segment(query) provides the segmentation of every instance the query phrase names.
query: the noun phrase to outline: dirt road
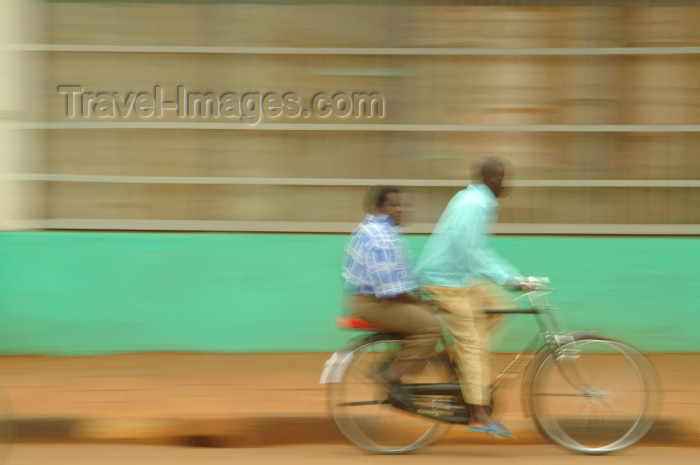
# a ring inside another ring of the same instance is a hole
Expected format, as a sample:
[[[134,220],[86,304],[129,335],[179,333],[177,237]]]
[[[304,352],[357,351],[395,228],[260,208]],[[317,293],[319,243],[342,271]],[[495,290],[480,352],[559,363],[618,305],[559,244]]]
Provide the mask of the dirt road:
[[[449,465],[463,465],[477,462],[481,465],[517,464],[522,465],[546,465],[551,464],[584,465],[663,465],[667,464],[688,465],[700,463],[700,448],[635,447],[619,454],[595,457],[572,454],[554,446],[524,446],[438,445],[410,455],[392,456],[379,456],[367,455],[349,446],[312,445],[264,448],[247,448],[215,449],[156,446],[72,445],[24,445],[15,447],[7,465],[201,465],[265,465],[356,465],[360,462],[364,465],[426,465],[430,464]]]
[[[0,384],[6,392],[14,415],[18,420],[15,439],[33,442],[100,442],[186,444],[192,439],[227,446],[247,447],[298,444],[343,444],[344,440],[332,425],[327,414],[325,388],[319,384],[319,376],[328,354],[197,354],[158,353],[87,357],[2,357],[1,362]],[[659,419],[644,445],[677,445],[680,438],[684,444],[700,444],[700,376],[697,367],[700,362],[700,354],[655,354],[650,356],[659,371],[663,387],[664,400]],[[532,430],[531,422],[524,418],[520,406],[520,390],[517,381],[498,398],[498,414],[515,432],[519,424]],[[465,434],[463,429],[452,429],[444,438],[457,444],[488,445],[488,438]],[[528,436],[518,429],[519,444],[542,444],[543,440],[535,431]],[[500,368],[507,360],[507,355],[494,356],[494,369]]]

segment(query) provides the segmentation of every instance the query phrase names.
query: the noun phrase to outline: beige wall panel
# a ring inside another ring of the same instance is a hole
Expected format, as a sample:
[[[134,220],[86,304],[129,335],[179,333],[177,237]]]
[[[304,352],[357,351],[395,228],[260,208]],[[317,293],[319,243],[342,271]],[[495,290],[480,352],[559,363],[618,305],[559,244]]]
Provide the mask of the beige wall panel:
[[[598,7],[525,8],[474,6],[425,6],[404,8],[400,16],[403,30],[401,43],[407,46],[466,47],[534,47],[591,47],[696,46],[700,44],[700,11],[696,8],[660,7],[646,8]]]
[[[260,131],[134,130],[76,130],[72,131],[51,131],[50,172],[61,174],[77,174],[139,176],[266,177],[303,178],[401,178],[410,173],[400,170],[404,165],[402,155],[389,156],[384,148],[384,133],[352,133]]]
[[[126,219],[197,220],[348,222],[359,222],[364,215],[361,202],[367,188],[361,187],[256,186],[202,186],[113,184],[101,185],[89,183],[49,183],[50,201],[50,218]],[[421,222],[435,222],[451,197],[459,189],[453,188],[409,188],[407,200],[406,224]]]
[[[268,92],[283,94],[294,91],[301,99],[303,109],[312,110],[312,98],[321,91],[333,96],[337,93],[375,92],[383,97],[383,117],[364,118],[354,111],[345,116],[319,117],[312,111],[308,117],[263,117],[263,122],[285,123],[289,122],[425,124],[697,124],[700,119],[700,66],[694,56],[592,57],[374,57],[207,55],[60,53],[50,55],[47,85],[36,94],[45,107],[37,108],[45,121],[110,121],[93,115],[85,119],[85,107],[78,104],[78,118],[71,119],[66,116],[67,95],[58,92],[58,86],[78,84],[86,91],[116,93],[124,100],[130,92],[155,94],[155,85],[160,85],[165,101],[174,101],[178,95],[178,86],[183,86],[191,93],[214,93],[221,108],[224,93],[232,92],[241,97],[250,92],[259,92],[258,99]],[[180,117],[175,110],[163,112],[163,118],[139,117],[133,110],[128,118],[122,118],[115,104],[111,104],[114,121],[182,121],[241,122],[240,117]]]
[[[402,23],[402,43],[407,46],[420,47],[473,47],[477,48],[488,47],[518,48],[523,47],[552,47],[559,16],[556,8],[520,8],[477,6],[444,6],[432,5],[405,8],[401,15]]]
[[[481,31],[477,30],[478,26],[479,8],[469,8],[464,6],[448,5],[433,5],[431,6],[416,6],[402,8],[397,15],[399,22],[399,42],[409,47],[444,47],[477,46],[473,40]]]
[[[406,79],[400,82],[405,86],[400,98],[398,116],[392,110],[390,116],[392,123],[395,117],[402,122],[445,124],[551,124],[559,121],[557,101],[559,89],[565,85],[562,81],[562,59],[537,57],[416,57],[404,60],[409,71]],[[397,104],[389,99],[386,107],[396,108]]]
[[[48,41],[52,43],[87,44],[220,46],[370,47],[375,46],[516,47],[659,46],[698,45],[700,41],[697,25],[700,21],[697,8],[626,8],[578,7],[552,8],[540,7],[526,8],[475,6],[394,6],[359,4],[303,5],[263,5],[247,4],[227,5],[125,4],[114,2],[82,3],[52,3],[43,6],[49,18]]]
[[[418,188],[417,188],[406,188],[407,195],[405,199],[407,206],[407,210],[405,216],[405,224],[409,225],[412,223],[435,223],[438,219],[450,200],[460,189],[459,187]]]
[[[609,56],[576,56],[553,61],[551,74],[557,77],[557,81],[551,83],[552,88],[558,95],[559,101],[558,124],[619,124],[619,57]],[[561,42],[556,46],[576,48],[617,47],[621,45],[622,29],[622,13],[621,8],[595,7],[586,8],[561,8],[559,15],[561,19],[558,30]]]
[[[552,124],[556,122],[558,109],[555,105],[554,95],[555,83],[560,81],[560,69],[547,58],[533,57],[496,57],[483,60],[483,65],[477,70],[480,87],[477,106],[478,124]]]
[[[560,69],[552,72],[561,79],[559,84],[552,85],[558,92],[559,119],[556,123],[565,124],[619,124],[619,91],[620,81],[618,60],[612,57],[591,57],[583,56],[560,61],[552,66]]]
[[[579,154],[568,148],[568,138],[560,134],[505,133],[501,134],[379,133],[271,131],[123,130],[65,130],[48,132],[51,149],[46,167],[37,171],[64,174],[140,176],[175,176],[320,178],[363,179],[451,179],[468,181],[471,176],[471,164],[480,157],[496,156],[504,159],[511,165],[515,179],[566,179],[589,178],[582,170],[587,169],[591,155],[597,153],[594,145]]]
[[[687,105],[688,120],[696,123],[700,122],[700,97],[697,95],[700,94],[700,73],[700,57],[696,57],[696,59],[690,62],[688,71],[690,75],[690,79],[696,82],[694,90],[696,97],[695,104]],[[700,25],[697,29],[700,30]]]
[[[506,223],[510,222],[519,223],[583,223],[587,222],[585,208],[580,203],[580,194],[571,189],[521,188],[513,188],[508,191],[506,197],[500,200],[501,207],[498,215],[500,223]]]
[[[366,188],[360,187],[150,185],[68,183],[50,183],[47,189],[49,202],[49,218],[197,220],[291,221],[309,221],[352,222],[361,220],[361,200]],[[500,223],[561,223],[642,224],[651,222],[661,224],[697,224],[700,220],[700,212],[694,207],[700,203],[700,193],[695,189],[682,188],[656,189],[630,188],[514,188],[501,200]],[[429,223],[436,221],[457,188],[411,188],[406,222]]]
[[[700,134],[681,134],[677,135],[663,134],[630,134],[624,137],[618,156],[620,160],[618,164],[620,178],[641,179],[683,179],[696,180],[700,179]]]
[[[199,220],[282,221],[360,221],[363,215],[361,205],[364,188],[346,187],[325,188],[297,186],[218,186],[162,185],[97,184],[91,183],[48,183],[50,218],[123,219]]]
[[[512,190],[507,198],[503,199],[499,218],[501,222],[512,223],[550,223],[575,224],[579,223],[624,224],[697,224],[700,220],[700,211],[693,206],[700,203],[700,193],[697,189],[687,188],[657,188],[653,189],[635,188],[518,188]]]
[[[693,134],[639,134],[485,133],[479,134],[437,133],[314,132],[288,131],[106,130],[47,131],[49,151],[45,165],[36,163],[30,172],[49,172],[59,174],[78,174],[136,176],[191,176],[273,178],[409,179],[470,180],[472,163],[480,157],[495,156],[504,159],[510,167],[509,176],[516,180],[543,179],[698,179],[700,175],[700,136]]]
[[[485,9],[480,20],[483,24],[483,35],[486,39],[487,47],[510,48],[533,47],[552,47],[554,33],[557,27],[558,16],[555,9],[547,8],[535,8],[496,7]]]
[[[626,46],[635,47],[695,46],[700,46],[700,9],[696,8],[665,7],[640,7],[638,8],[628,8],[624,11],[627,37]]]
[[[623,82],[625,93],[623,124],[696,124],[700,122],[695,118],[700,101],[700,75],[698,74],[697,57],[693,55],[687,56],[653,56],[629,57],[626,61]]]
[[[324,118],[311,111],[308,119],[301,116],[290,117],[264,118],[270,122],[377,123],[390,122],[392,117],[390,106],[393,99],[392,81],[386,77],[373,75],[372,71],[386,69],[386,59],[382,57],[274,56],[232,55],[60,53],[52,54],[43,99],[47,104],[44,119],[52,121],[72,121],[66,115],[67,95],[59,93],[58,85],[81,85],[85,92],[119,94],[119,98],[126,100],[130,92],[155,94],[155,86],[160,84],[164,101],[175,101],[178,97],[178,86],[182,86],[190,93],[213,93],[218,99],[220,109],[225,93],[235,93],[241,98],[248,93],[259,92],[257,100],[270,91],[281,95],[290,92],[296,93],[301,98],[301,107],[311,110],[314,96],[320,92],[333,96],[339,92],[351,95],[355,93],[376,92],[384,97],[386,118],[380,118],[379,113],[373,118],[363,118],[364,113],[351,112],[346,116],[338,115]],[[225,117],[222,113],[218,118],[184,117],[180,117],[176,110],[164,111],[161,119],[152,114],[147,118],[139,117],[133,110],[128,118],[121,117],[116,105],[112,104],[111,114],[117,115],[116,121],[195,121],[204,119],[208,122],[241,122],[240,118]],[[106,121],[110,119],[94,116],[94,102],[87,107],[93,108],[88,118],[83,106],[78,103],[78,121]],[[366,75],[343,75],[343,70],[369,69]],[[329,74],[328,69],[336,70],[338,75]]]
[[[83,44],[215,46],[276,46],[299,47],[319,46],[332,47],[364,47],[381,45],[391,38],[392,16],[398,7],[341,4],[285,5],[264,5],[246,4],[226,5],[149,3],[143,4],[128,4],[116,2],[80,3],[67,2],[47,4],[48,15],[51,19],[50,39],[51,43]]]
[[[43,200],[42,191],[35,186],[13,181],[12,174],[32,169],[43,152],[43,141],[34,133],[30,133],[17,129],[16,124],[32,120],[37,103],[34,98],[34,92],[43,84],[41,63],[31,54],[12,49],[36,36],[41,25],[41,21],[32,21],[35,17],[35,5],[19,0],[4,0],[0,5],[0,89],[2,95],[0,102],[0,200],[0,230],[20,228],[22,222]]]
[[[558,16],[557,26],[553,26],[557,32],[556,47],[582,48],[595,47],[618,47],[623,45],[624,33],[624,9],[613,7],[568,7],[558,9]]]

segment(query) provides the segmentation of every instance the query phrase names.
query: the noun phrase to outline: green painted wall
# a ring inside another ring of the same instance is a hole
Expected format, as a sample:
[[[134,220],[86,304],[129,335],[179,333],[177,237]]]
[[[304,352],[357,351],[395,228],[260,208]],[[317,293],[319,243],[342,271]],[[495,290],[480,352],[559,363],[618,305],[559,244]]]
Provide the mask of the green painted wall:
[[[353,334],[335,329],[333,319],[338,314],[339,270],[345,236],[336,235],[80,233],[56,232],[0,232],[0,317],[0,353],[73,355],[141,351],[331,351]],[[617,238],[497,237],[493,247],[528,274],[550,276],[556,288],[555,299],[571,329],[598,329],[629,341],[647,351],[676,352],[700,351],[700,242],[694,238]],[[517,317],[497,350],[512,351],[520,348],[536,325],[527,317]],[[427,239],[423,236],[408,238],[417,254]]]

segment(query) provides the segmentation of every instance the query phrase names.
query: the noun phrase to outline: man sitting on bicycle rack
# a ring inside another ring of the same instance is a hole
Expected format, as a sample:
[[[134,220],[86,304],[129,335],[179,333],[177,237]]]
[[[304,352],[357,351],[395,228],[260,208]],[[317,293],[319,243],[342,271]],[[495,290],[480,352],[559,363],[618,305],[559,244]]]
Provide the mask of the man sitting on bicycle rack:
[[[422,287],[434,300],[453,339],[452,357],[457,368],[464,400],[470,406],[471,414],[470,430],[508,437],[513,437],[506,427],[492,418],[489,406],[491,402],[489,389],[490,375],[488,344],[490,331],[498,324],[500,318],[489,319],[483,310],[490,308],[504,308],[498,299],[478,284],[483,275],[500,285],[519,290],[527,288],[522,274],[487,247],[488,228],[494,222],[498,205],[497,198],[503,193],[503,179],[505,172],[503,164],[492,157],[478,161],[474,168],[474,179],[478,181],[456,194],[446,207],[424,249],[417,266]]]
[[[379,186],[369,190],[365,198],[366,217],[353,232],[346,245],[342,273],[346,295],[350,298],[349,306],[354,316],[405,336],[402,346],[389,366],[385,366],[375,375],[390,386],[389,401],[403,405],[410,405],[410,401],[400,387],[401,378],[405,375],[419,373],[435,350],[437,343],[442,335],[442,327],[431,306],[409,293],[420,289],[398,227],[401,220],[402,209],[399,188],[391,186]]]

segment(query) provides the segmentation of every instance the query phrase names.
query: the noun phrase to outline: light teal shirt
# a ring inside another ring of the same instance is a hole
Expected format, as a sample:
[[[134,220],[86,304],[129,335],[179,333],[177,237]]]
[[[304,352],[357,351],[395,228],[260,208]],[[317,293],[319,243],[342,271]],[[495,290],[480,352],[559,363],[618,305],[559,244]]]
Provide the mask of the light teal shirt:
[[[440,218],[419,259],[417,267],[421,284],[450,287],[465,287],[473,284],[472,280],[485,275],[503,286],[509,278],[518,278],[523,275],[515,268],[496,254],[488,245],[490,225],[496,220],[496,215],[499,205],[491,190],[484,184],[470,186],[456,194],[451,200]]]

